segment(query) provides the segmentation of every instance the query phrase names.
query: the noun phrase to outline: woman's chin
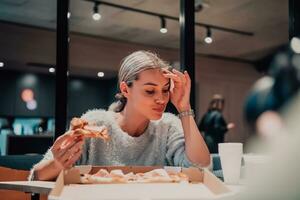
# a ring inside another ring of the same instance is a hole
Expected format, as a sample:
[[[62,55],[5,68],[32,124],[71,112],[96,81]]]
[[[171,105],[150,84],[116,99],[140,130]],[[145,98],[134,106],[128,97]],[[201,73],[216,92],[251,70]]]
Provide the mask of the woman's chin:
[[[158,120],[162,117],[163,113],[164,112],[160,113],[156,113],[152,114],[150,120]]]

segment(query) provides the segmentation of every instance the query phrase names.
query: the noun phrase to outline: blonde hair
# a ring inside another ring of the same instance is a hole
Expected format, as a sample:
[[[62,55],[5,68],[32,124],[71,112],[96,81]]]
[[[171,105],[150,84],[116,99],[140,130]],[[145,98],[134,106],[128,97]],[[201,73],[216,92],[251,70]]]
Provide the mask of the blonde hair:
[[[119,84],[124,81],[129,87],[131,87],[134,81],[138,79],[138,74],[143,71],[150,69],[154,69],[169,68],[169,64],[164,61],[155,54],[151,52],[142,50],[131,53],[122,60],[118,75],[118,84]],[[121,112],[124,108],[127,102],[126,96],[125,98],[122,93],[118,93],[114,96],[117,100],[117,101],[110,105],[109,110],[111,110],[117,112]]]

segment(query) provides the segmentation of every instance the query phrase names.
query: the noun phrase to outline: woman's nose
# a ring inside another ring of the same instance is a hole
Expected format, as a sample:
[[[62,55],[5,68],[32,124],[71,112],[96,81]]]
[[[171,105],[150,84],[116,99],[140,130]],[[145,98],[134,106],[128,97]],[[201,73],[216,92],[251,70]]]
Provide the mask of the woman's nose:
[[[157,94],[155,101],[156,103],[160,104],[164,104],[166,100],[165,99],[164,95],[162,94],[158,95]]]

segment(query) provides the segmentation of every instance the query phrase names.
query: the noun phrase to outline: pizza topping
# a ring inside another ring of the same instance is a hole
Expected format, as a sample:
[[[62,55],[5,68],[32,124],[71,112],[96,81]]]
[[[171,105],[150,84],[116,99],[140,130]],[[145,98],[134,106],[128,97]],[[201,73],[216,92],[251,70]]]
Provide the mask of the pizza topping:
[[[104,140],[104,141],[108,141],[110,138],[106,127],[104,126],[98,126],[89,124],[88,122],[82,119],[78,118],[73,118],[71,121],[71,127],[72,133],[70,133],[77,136],[81,136],[87,138],[100,138]]]
[[[100,169],[97,173],[90,175],[91,174],[86,174],[82,177],[81,178],[82,183],[100,183],[98,184],[105,183],[171,183],[188,182],[188,176],[183,173],[179,172],[169,172],[164,169],[155,169],[151,171],[144,173],[138,173],[134,174],[133,172],[127,173],[129,174],[124,174],[122,170],[113,170],[109,172],[105,169]]]

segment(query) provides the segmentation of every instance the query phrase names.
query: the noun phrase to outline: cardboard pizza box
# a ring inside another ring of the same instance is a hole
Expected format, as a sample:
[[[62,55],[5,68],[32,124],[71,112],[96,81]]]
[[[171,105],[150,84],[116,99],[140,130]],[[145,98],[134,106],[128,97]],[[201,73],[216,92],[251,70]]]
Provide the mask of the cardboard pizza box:
[[[53,200],[76,199],[99,199],[99,197],[106,199],[159,199],[176,199],[187,198],[208,199],[212,199],[221,195],[230,194],[231,190],[220,180],[207,169],[201,169],[193,167],[187,168],[178,167],[146,166],[88,166],[77,166],[68,170],[62,171],[59,175],[55,183],[55,185],[48,198]],[[144,173],[158,168],[163,168],[168,171],[182,172],[187,175],[189,179],[189,183],[184,184],[180,183],[138,183],[130,184],[132,183],[116,184],[81,184],[80,178],[81,174],[87,174],[85,173],[93,174],[102,169],[109,171],[116,169],[122,170],[125,174],[130,172],[137,173]]]

